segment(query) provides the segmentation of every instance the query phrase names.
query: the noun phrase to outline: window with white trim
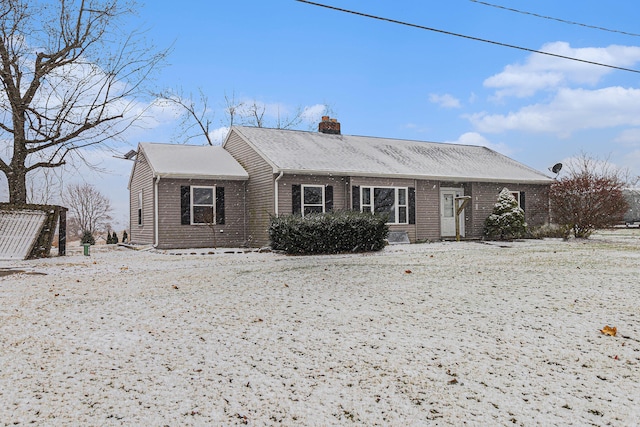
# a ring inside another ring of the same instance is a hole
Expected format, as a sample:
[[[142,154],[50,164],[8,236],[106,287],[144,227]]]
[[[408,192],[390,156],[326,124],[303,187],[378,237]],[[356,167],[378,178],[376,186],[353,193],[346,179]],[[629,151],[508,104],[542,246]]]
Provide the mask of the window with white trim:
[[[519,208],[520,206],[520,192],[518,191],[511,191],[511,194],[515,199],[518,204]]]
[[[211,224],[214,222],[215,202],[215,187],[193,186],[191,188],[191,224]]]
[[[313,213],[325,213],[325,193],[324,191],[325,187],[321,185],[301,185],[302,195],[301,199],[302,203],[302,216]]]
[[[361,187],[361,197],[360,204],[362,212],[369,212],[388,215],[388,219],[387,223],[392,224],[408,224],[408,188],[404,187]]]

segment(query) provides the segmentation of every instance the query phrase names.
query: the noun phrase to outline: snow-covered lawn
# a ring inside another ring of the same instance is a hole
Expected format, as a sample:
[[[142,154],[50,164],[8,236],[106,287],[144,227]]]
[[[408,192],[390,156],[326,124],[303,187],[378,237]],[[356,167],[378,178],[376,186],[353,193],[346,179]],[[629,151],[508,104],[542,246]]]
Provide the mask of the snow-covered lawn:
[[[5,425],[320,425],[634,425],[640,424],[640,230],[625,229],[597,234],[590,241],[522,241],[504,244],[471,242],[390,246],[380,253],[327,256],[292,257],[272,253],[208,254],[204,251],[143,252],[119,248],[93,248],[89,258],[76,249],[71,256],[32,261],[0,262],[0,424]],[[615,338],[599,332],[606,325],[618,327]],[[25,272],[3,276],[8,267]]]

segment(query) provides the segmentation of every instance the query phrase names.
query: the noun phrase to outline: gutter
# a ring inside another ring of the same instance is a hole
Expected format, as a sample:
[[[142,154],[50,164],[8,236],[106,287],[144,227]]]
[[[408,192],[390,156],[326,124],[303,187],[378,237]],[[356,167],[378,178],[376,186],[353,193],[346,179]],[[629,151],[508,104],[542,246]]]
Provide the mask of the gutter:
[[[158,190],[158,184],[161,178],[158,174],[154,183],[154,239],[153,248],[157,248],[159,241],[159,229],[158,231],[159,222],[158,213],[159,215]]]
[[[289,174],[298,175],[344,176],[345,177],[364,177],[387,178],[401,179],[424,180],[452,182],[477,182],[500,183],[523,184],[551,184],[554,180],[551,178],[511,178],[475,177],[467,176],[421,175],[409,174],[387,173],[359,172],[347,171],[317,171],[290,169],[280,170]]]
[[[278,187],[278,181],[283,177],[284,173],[284,171],[280,171],[280,173],[274,182],[274,209],[276,218],[279,214],[278,203],[279,192]]]

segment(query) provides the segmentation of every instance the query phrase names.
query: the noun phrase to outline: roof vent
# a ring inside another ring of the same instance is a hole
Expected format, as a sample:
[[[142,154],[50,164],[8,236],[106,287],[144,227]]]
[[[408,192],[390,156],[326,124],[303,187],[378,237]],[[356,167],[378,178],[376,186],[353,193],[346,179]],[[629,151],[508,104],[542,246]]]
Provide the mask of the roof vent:
[[[318,131],[322,133],[328,134],[341,135],[340,124],[336,119],[333,119],[328,116],[322,116],[322,120],[318,126]]]

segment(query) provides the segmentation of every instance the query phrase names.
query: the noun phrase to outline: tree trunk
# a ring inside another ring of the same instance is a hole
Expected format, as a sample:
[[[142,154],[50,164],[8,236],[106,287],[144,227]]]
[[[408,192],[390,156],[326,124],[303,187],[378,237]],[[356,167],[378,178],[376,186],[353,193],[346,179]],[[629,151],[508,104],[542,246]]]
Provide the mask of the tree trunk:
[[[9,203],[16,204],[26,204],[27,202],[26,176],[26,172],[22,171],[15,172],[15,170],[6,174],[8,183],[9,191]]]

